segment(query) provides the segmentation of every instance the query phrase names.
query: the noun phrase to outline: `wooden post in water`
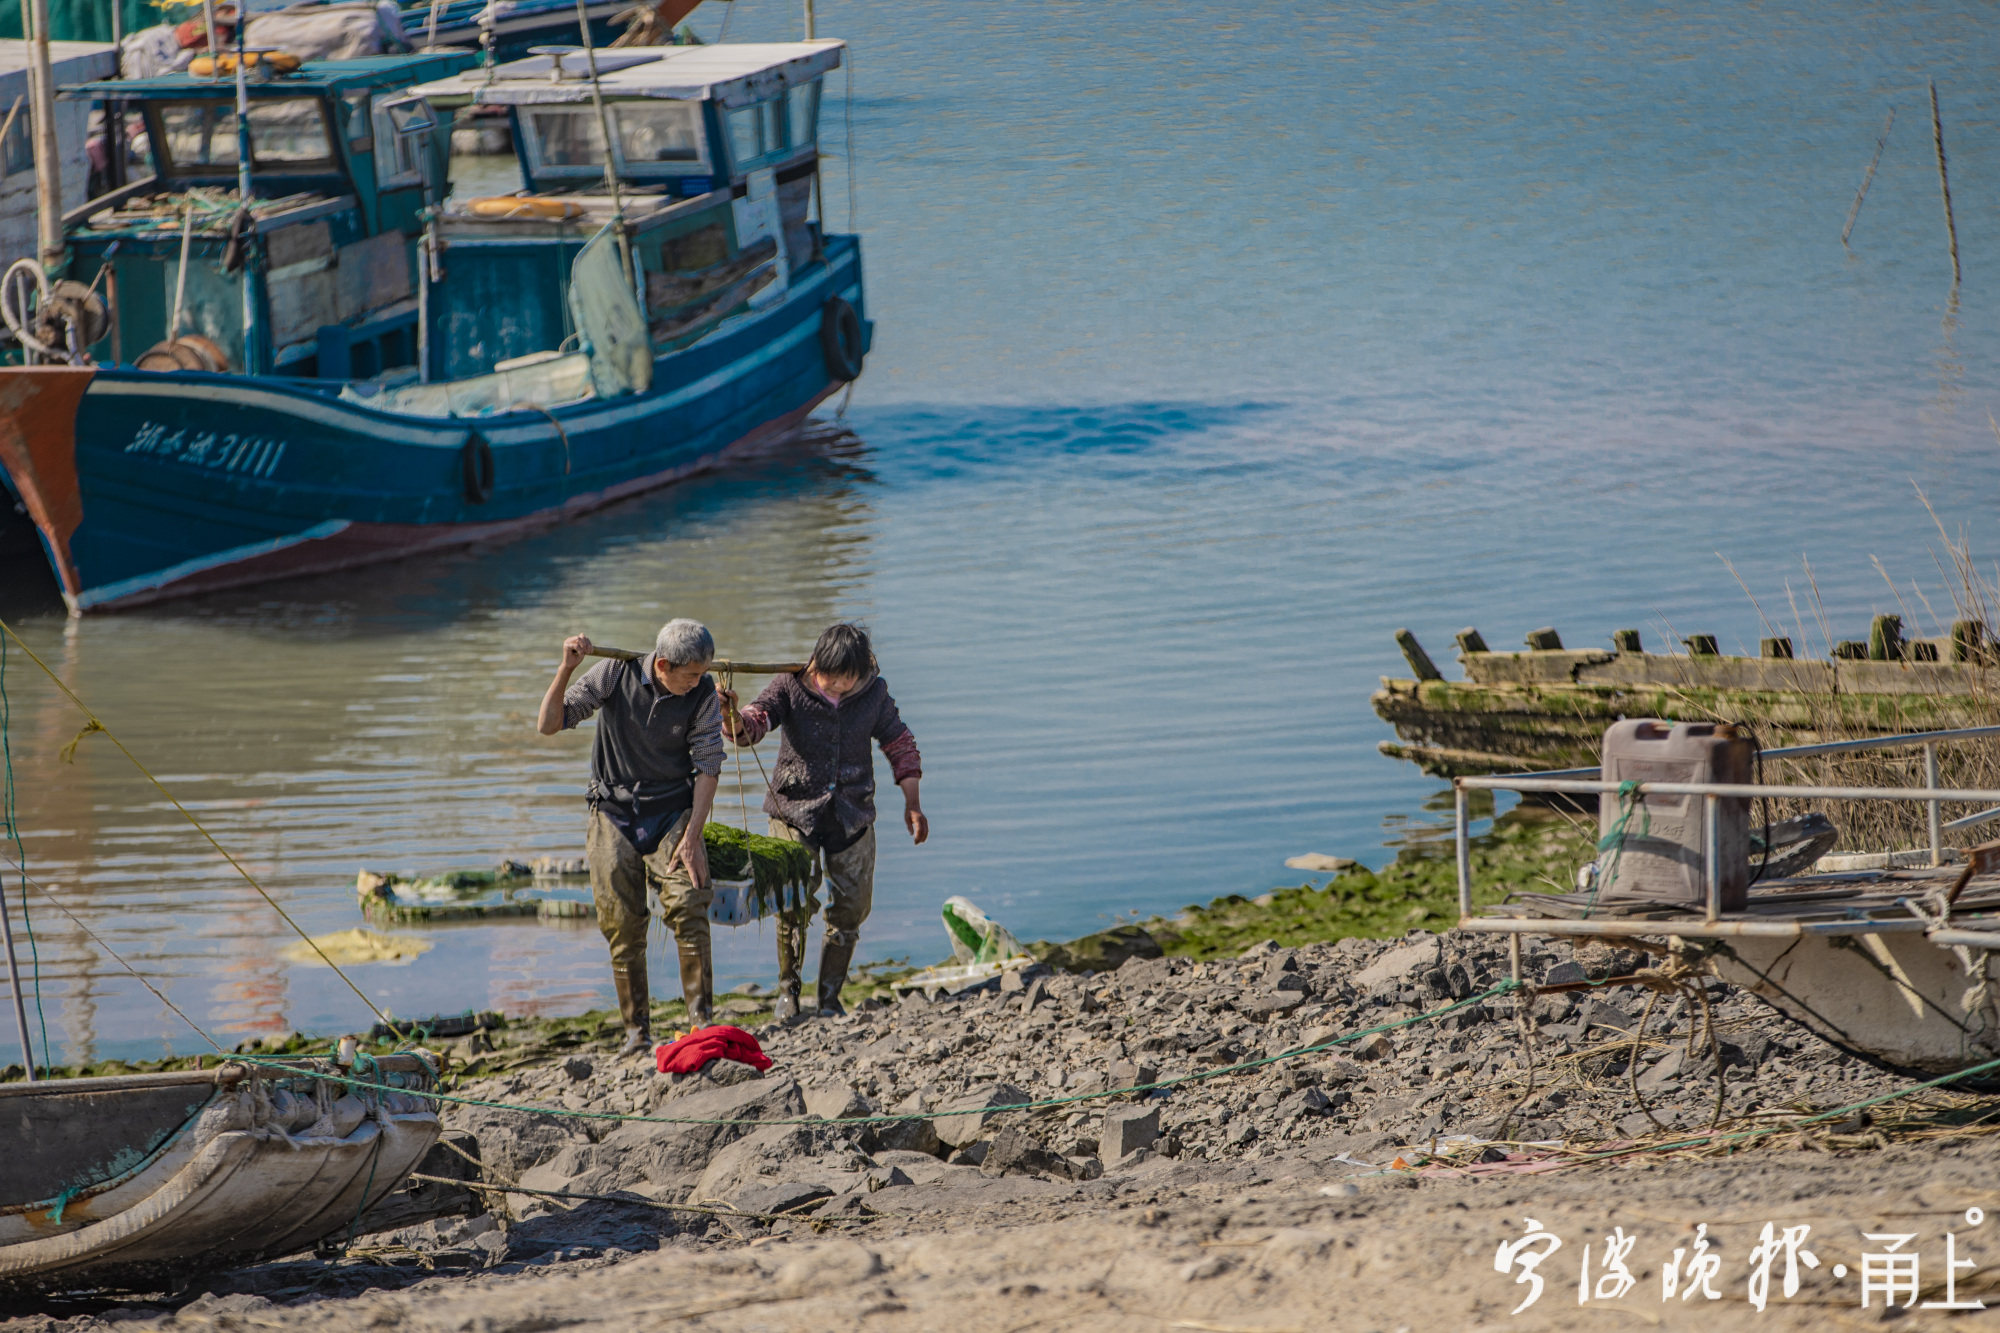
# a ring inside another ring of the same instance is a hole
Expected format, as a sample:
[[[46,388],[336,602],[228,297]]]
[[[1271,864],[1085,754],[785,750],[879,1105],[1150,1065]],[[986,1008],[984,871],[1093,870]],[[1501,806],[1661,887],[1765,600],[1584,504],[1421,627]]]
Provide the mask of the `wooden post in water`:
[[[1620,629],[1613,632],[1612,639],[1614,651],[1620,654],[1642,654],[1643,649],[1640,631],[1636,629]]]
[[[1873,155],[1846,220],[1841,237],[1842,243],[1845,248],[1878,165],[1896,115],[1895,109],[1891,107]]]
[[[1563,647],[1559,634],[1553,627],[1544,627],[1532,631],[1525,637],[1525,646],[1532,651],[1560,651]]]
[[[1456,639],[1461,655],[1489,652],[1489,648],[1475,627],[1468,627],[1457,632]]]
[[[1941,119],[1935,83],[1933,79],[1928,85],[1933,131],[1935,153],[1948,238],[1954,290],[1958,287],[1960,280],[1960,265],[1948,176],[1946,156],[1942,138]]]
[[[1442,675],[1411,631],[1404,627],[1396,631],[1395,639],[1416,679],[1420,681],[1443,680]]]

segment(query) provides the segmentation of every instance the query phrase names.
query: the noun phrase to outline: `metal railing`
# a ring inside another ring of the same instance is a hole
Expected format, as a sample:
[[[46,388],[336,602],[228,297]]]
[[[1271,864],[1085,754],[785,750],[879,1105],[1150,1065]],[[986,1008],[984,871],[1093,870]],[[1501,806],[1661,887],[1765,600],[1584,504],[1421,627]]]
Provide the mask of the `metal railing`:
[[[1721,922],[1719,803],[1724,798],[1818,799],[1919,802],[1928,805],[1931,865],[1942,865],[1941,830],[1966,828],[2000,816],[2000,790],[1938,788],[1937,745],[1942,742],[2000,736],[2000,726],[1904,734],[1763,751],[1765,758],[1787,758],[1922,746],[1925,753],[1925,785],[1921,788],[1650,782],[1631,784],[1633,795],[1701,796],[1704,800],[1704,868],[1706,887],[1704,934],[1798,934],[1799,923]],[[1469,793],[1475,790],[1605,795],[1618,793],[1626,785],[1588,776],[1602,771],[1598,768],[1454,778],[1455,842],[1461,927],[1472,922]],[[1557,933],[1643,934],[1640,922],[1537,921],[1538,928],[1558,927]],[[1941,825],[1939,808],[1945,801],[1986,804],[1994,808]],[[1835,922],[1825,933],[1848,933],[1859,928],[1879,930],[1884,922]],[[1493,925],[1472,928],[1506,929],[1497,919]],[[1923,923],[1913,917],[1911,927],[1923,929]]]

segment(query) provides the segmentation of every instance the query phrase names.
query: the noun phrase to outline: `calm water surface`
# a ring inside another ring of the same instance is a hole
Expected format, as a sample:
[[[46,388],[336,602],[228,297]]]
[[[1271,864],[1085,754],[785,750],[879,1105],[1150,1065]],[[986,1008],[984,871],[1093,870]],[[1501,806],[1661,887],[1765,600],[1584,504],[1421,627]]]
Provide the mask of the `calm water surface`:
[[[2000,271],[2000,143],[1990,11],[1974,4],[1760,6],[1300,5],[1181,12],[1124,0],[1028,0],[1006,7],[820,0],[821,28],[854,42],[852,101],[838,76],[825,118],[830,223],[857,209],[879,341],[842,428],[528,541],[71,624],[10,569],[7,607],[29,641],[315,934],[355,926],[356,869],[435,870],[580,849],[587,735],[538,738],[531,720],[565,633],[640,646],[665,616],[700,616],[732,656],[797,655],[831,618],[863,617],[925,754],[932,844],[888,838],[864,954],[938,956],[938,900],[964,892],[1025,937],[1080,934],[1114,917],[1297,880],[1280,862],[1306,849],[1381,858],[1385,822],[1418,811],[1437,784],[1375,753],[1374,679],[1402,668],[1389,635],[1407,624],[1440,656],[1465,623],[1499,647],[1546,623],[1584,644],[1637,624],[1655,644],[1699,629],[1752,652],[1762,626],[1737,577],[1786,622],[1809,560],[1833,632],[1852,637],[1877,610],[1950,618],[1924,496],[1991,567],[2000,475],[1993,274]],[[59,757],[81,722],[16,650],[7,662],[11,749],[29,865],[95,932],[219,1036],[352,1029],[367,1015],[327,971],[283,961],[287,930],[100,736]],[[356,980],[396,1013],[570,1011],[608,998],[596,931],[517,924],[433,929],[420,962],[357,967]],[[201,1048],[101,947],[33,898],[49,1036],[67,1058]],[[1940,84],[1965,279],[1954,303],[1922,85]],[[724,980],[772,979],[770,931],[718,931]],[[795,36],[791,0],[737,0],[730,40]],[[1888,108],[1900,112],[1848,253],[1839,230]],[[755,763],[725,773],[721,816],[757,801]]]

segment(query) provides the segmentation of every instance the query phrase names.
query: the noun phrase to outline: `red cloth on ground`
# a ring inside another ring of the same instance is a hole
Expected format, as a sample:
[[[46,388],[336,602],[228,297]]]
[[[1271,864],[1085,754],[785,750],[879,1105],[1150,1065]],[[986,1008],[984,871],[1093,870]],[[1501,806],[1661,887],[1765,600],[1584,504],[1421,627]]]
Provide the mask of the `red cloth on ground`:
[[[763,1053],[755,1037],[743,1029],[727,1025],[717,1025],[696,1030],[670,1043],[660,1045],[655,1050],[658,1073],[688,1073],[697,1071],[709,1061],[720,1058],[734,1060],[751,1066],[761,1072],[772,1067],[773,1061]]]

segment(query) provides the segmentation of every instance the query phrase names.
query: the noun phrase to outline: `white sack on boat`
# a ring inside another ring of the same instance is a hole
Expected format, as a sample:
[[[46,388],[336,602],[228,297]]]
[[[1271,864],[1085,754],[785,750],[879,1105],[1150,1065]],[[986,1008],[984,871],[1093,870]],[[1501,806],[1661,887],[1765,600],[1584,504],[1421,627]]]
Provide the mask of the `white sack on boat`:
[[[509,369],[454,381],[383,388],[371,394],[353,385],[342,387],[340,399],[392,412],[429,417],[481,417],[527,408],[545,408],[592,398],[591,358],[579,352],[566,354],[548,353],[544,359],[509,365]]]
[[[197,52],[180,47],[174,25],[160,25],[139,30],[124,36],[120,46],[120,76],[127,79],[145,79],[186,68]]]
[[[309,60],[344,60],[382,54],[401,29],[385,33],[383,16],[373,3],[341,3],[300,5],[251,18],[245,30],[246,45],[275,47]]]

